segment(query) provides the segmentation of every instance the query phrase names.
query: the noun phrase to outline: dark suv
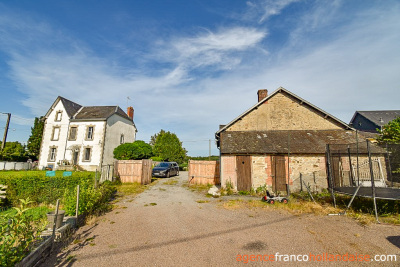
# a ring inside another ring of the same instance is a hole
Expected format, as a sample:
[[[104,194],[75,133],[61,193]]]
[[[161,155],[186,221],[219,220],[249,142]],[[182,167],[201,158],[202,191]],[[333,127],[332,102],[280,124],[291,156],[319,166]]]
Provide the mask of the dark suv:
[[[155,177],[164,177],[168,178],[171,176],[175,175],[179,175],[179,167],[177,163],[175,162],[160,162],[153,168],[152,172],[152,176]]]

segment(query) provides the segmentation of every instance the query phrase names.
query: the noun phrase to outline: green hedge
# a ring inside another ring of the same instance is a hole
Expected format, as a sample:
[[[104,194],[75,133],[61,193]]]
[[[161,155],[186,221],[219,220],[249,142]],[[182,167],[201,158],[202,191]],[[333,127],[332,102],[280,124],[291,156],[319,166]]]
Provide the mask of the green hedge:
[[[55,203],[57,199],[62,199],[64,196],[67,189],[73,190],[78,184],[85,187],[92,186],[94,185],[94,172],[73,172],[72,176],[64,177],[62,176],[63,172],[56,172],[56,176],[52,177],[45,177],[45,171],[6,171],[4,172],[0,172],[0,184],[7,185],[7,198],[13,206],[17,206],[19,203],[19,199],[26,199],[28,198],[37,204],[44,203],[44,204]]]

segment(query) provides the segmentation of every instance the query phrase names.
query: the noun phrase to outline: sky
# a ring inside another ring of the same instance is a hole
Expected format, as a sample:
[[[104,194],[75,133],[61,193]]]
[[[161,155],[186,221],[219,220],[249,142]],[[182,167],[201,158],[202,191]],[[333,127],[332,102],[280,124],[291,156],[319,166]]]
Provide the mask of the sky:
[[[220,124],[227,124],[256,103],[258,89],[267,89],[271,93],[281,86],[345,122],[349,122],[356,110],[400,110],[400,1],[390,0],[315,1],[311,0],[210,0],[94,1],[30,0],[0,1],[0,137],[3,135],[7,116],[1,113],[12,113],[11,122],[7,140],[27,143],[35,117],[44,116],[58,95],[84,106],[117,105],[126,110],[127,106],[134,106],[134,120],[138,130],[137,139],[148,142],[151,136],[163,129],[177,134],[190,156],[208,156],[210,139],[212,145],[211,154],[219,154],[213,138]]]

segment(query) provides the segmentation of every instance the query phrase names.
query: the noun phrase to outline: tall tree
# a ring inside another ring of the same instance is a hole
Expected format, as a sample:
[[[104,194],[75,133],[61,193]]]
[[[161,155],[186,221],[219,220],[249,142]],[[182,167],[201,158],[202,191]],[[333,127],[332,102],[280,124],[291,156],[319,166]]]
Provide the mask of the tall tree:
[[[43,117],[38,118],[36,117],[34,122],[34,126],[31,129],[31,136],[29,137],[27,146],[30,154],[33,158],[37,159],[40,153],[40,149],[42,138],[44,126],[44,122]]]
[[[27,148],[20,143],[18,142],[6,142],[4,149],[0,152],[0,160],[11,161],[25,162],[28,158],[27,152],[25,148]]]
[[[182,143],[179,139],[175,133],[167,132],[161,130],[158,134],[154,135],[155,138],[153,148],[153,153],[158,157],[165,161],[174,161],[179,163],[183,163],[186,157],[187,150],[182,147]]]
[[[149,144],[153,147],[154,147],[156,140],[159,135],[162,135],[166,133],[164,132],[166,131],[162,130],[160,132],[152,136],[151,137]]]
[[[388,143],[389,144],[400,144],[400,117],[398,117],[382,127],[382,131],[378,129],[380,135],[377,139],[380,144]]]

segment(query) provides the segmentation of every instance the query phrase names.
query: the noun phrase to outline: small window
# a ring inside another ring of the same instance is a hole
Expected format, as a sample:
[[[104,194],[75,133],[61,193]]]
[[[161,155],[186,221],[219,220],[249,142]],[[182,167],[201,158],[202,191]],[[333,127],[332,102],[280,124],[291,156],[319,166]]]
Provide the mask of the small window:
[[[58,111],[56,114],[56,118],[55,121],[61,121],[62,117],[62,111]]]
[[[56,160],[56,158],[57,148],[53,147],[51,149],[50,147],[49,161],[55,162]]]
[[[124,136],[125,135],[121,134],[120,139],[120,144],[124,144]]]
[[[52,140],[55,141],[59,140],[60,128],[61,127],[53,127],[53,131]]]
[[[84,161],[90,161],[91,159],[91,148],[85,148],[84,153]]]
[[[77,136],[77,127],[71,127],[70,129],[69,136],[69,140],[76,140]]]
[[[89,126],[87,129],[87,135],[86,137],[88,137],[85,139],[89,140],[93,140],[94,127],[93,126]]]

